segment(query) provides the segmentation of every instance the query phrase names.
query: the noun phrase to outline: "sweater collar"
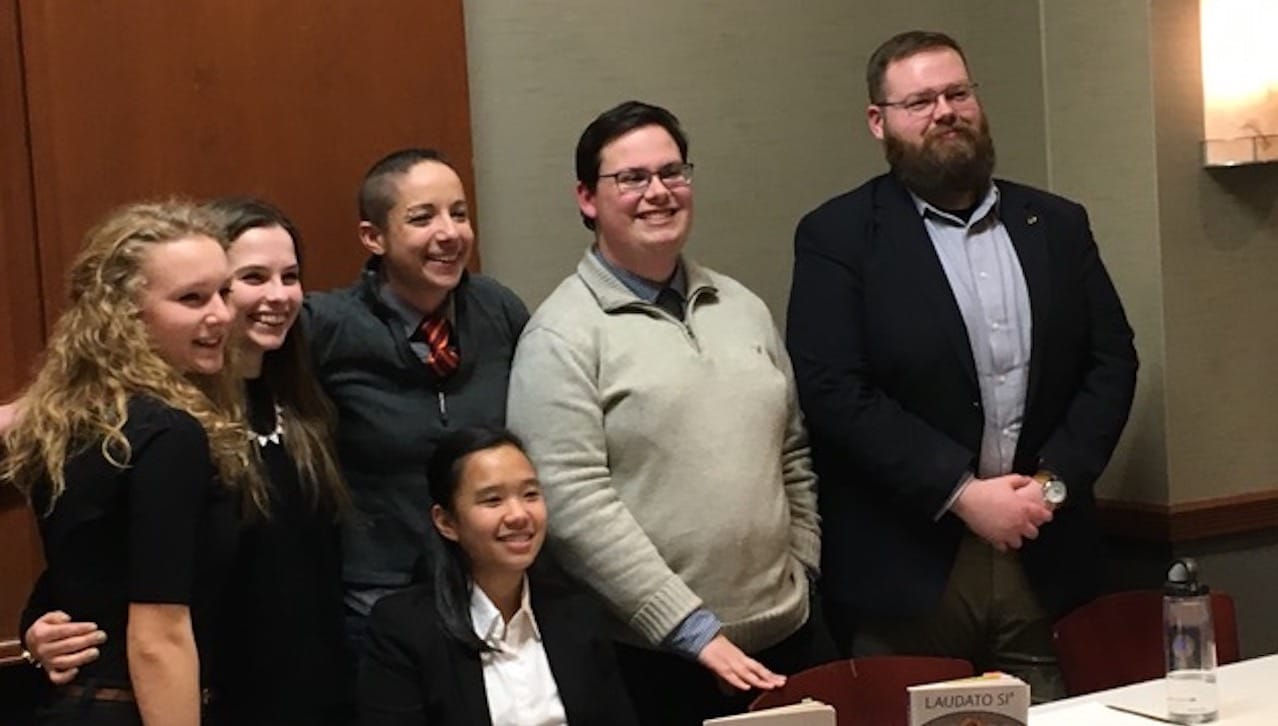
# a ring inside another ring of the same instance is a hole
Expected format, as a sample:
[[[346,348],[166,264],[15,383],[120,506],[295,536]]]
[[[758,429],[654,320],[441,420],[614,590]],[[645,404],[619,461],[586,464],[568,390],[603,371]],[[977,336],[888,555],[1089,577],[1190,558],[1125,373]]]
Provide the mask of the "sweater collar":
[[[644,301],[655,303],[663,290],[668,288],[677,293],[681,299],[687,299],[687,283],[682,258],[677,261],[674,272],[667,281],[661,282],[650,280],[611,263],[596,244],[590,248],[590,251],[610,274],[621,282],[632,292]]]
[[[636,304],[651,305],[651,301],[645,299],[636,293],[614,274],[610,271],[608,267],[592,250],[588,249],[577,267],[577,275],[596,298],[605,312],[613,312],[622,308]],[[701,294],[716,294],[718,290],[707,270],[694,261],[685,257],[679,262],[686,286],[686,299],[689,305]]]

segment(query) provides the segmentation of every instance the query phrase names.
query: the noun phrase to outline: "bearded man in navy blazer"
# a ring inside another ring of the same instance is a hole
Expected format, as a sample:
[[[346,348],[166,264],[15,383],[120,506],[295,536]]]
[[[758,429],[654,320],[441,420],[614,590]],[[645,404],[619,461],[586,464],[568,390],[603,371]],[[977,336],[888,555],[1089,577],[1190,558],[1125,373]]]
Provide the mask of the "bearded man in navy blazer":
[[[995,155],[985,116],[960,46],[945,34],[913,31],[889,39],[872,56],[867,67],[869,129],[883,143],[891,171],[821,205],[797,225],[787,341],[811,438],[823,523],[823,585],[834,632],[853,655],[893,653],[943,655],[969,659],[980,669],[1002,669],[1026,679],[1037,702],[1063,693],[1050,639],[1054,618],[1098,593],[1102,564],[1092,488],[1118,442],[1133,400],[1137,363],[1132,331],[1094,241],[1084,208],[1059,196],[992,177]]]

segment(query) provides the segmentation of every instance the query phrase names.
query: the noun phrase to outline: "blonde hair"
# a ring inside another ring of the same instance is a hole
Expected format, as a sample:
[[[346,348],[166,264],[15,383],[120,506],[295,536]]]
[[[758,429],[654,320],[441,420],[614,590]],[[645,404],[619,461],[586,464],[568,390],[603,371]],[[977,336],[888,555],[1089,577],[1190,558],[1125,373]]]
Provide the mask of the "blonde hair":
[[[207,434],[211,458],[224,486],[251,491],[260,478],[255,469],[233,382],[227,373],[208,376],[183,374],[156,353],[138,304],[145,281],[141,268],[149,250],[160,244],[201,235],[225,244],[217,224],[199,206],[180,200],[130,204],[115,210],[86,235],[84,247],[70,268],[68,307],[53,327],[35,379],[22,395],[22,414],[3,439],[6,454],[0,474],[31,499],[36,488],[45,486],[49,511],[66,489],[64,467],[67,459],[97,443],[105,459],[120,468],[128,467],[132,452],[123,431],[129,399],[143,394],[194,417]]]

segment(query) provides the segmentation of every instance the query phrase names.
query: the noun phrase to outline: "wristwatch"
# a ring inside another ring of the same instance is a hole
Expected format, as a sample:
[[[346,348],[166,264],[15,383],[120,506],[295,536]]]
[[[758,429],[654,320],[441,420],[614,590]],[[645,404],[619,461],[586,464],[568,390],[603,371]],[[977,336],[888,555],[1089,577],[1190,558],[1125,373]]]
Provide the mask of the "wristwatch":
[[[1042,485],[1042,491],[1045,503],[1052,509],[1058,508],[1066,501],[1068,492],[1065,482],[1054,473],[1047,470],[1041,470],[1032,477]]]

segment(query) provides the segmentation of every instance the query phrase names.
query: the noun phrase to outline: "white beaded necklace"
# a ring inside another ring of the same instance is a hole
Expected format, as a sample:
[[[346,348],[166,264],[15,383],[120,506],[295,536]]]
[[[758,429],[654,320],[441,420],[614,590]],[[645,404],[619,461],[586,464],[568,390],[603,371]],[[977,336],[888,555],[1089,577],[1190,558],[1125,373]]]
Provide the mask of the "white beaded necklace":
[[[250,428],[248,435],[250,440],[256,440],[258,447],[265,447],[269,442],[277,445],[281,444],[284,432],[283,425],[283,409],[278,403],[274,403],[274,411],[275,425],[273,431],[267,434],[262,434]]]

